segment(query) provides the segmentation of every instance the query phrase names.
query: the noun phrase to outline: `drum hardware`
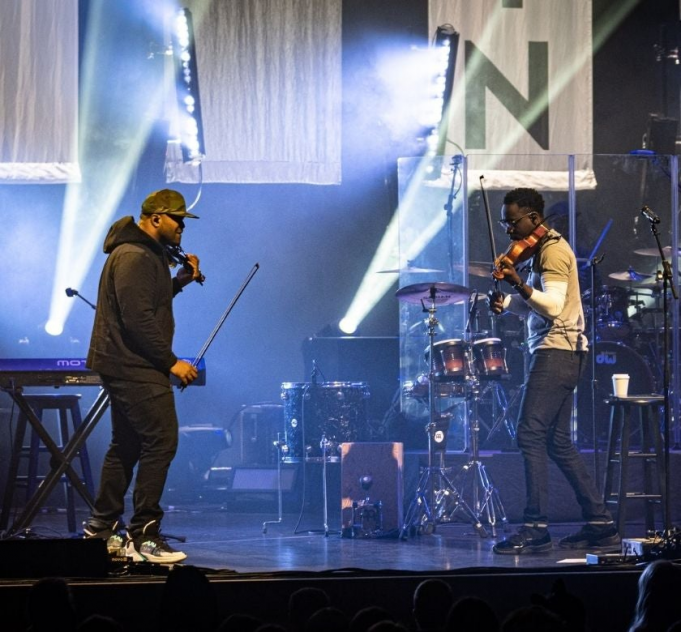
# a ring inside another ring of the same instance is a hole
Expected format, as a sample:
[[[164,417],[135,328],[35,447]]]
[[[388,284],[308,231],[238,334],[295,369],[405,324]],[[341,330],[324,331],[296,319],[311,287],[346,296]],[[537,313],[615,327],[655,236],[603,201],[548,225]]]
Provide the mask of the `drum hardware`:
[[[497,490],[486,471],[485,465],[481,462],[479,452],[479,437],[481,421],[478,412],[478,405],[480,397],[480,383],[476,376],[471,376],[468,381],[469,389],[467,400],[469,411],[473,411],[467,418],[470,447],[470,458],[453,481],[455,488],[461,490],[458,497],[448,496],[441,509],[440,521],[445,522],[451,521],[454,514],[462,508],[472,510],[474,517],[473,523],[480,535],[486,538],[487,532],[481,525],[481,519],[485,519],[491,530],[492,538],[497,536],[497,526],[498,520],[505,528],[508,523],[505,511]],[[470,502],[466,504],[465,495],[470,491]]]
[[[383,521],[383,505],[382,501],[372,501],[370,497],[369,492],[373,484],[373,479],[370,475],[360,476],[359,482],[362,489],[367,495],[364,499],[352,501],[352,524],[350,528],[345,528],[342,533],[343,537],[358,538],[368,538],[379,537],[384,534]]]
[[[396,294],[398,300],[410,303],[421,304],[423,311],[428,313],[427,334],[429,339],[428,356],[429,366],[428,381],[429,421],[425,428],[428,439],[428,458],[427,467],[423,469],[414,497],[408,508],[400,533],[400,539],[406,539],[408,535],[423,534],[430,534],[434,532],[439,510],[444,499],[452,498],[456,500],[457,509],[463,510],[479,531],[484,529],[472,510],[461,497],[448,476],[451,470],[445,467],[444,457],[447,433],[449,426],[449,416],[439,414],[436,409],[435,394],[437,368],[434,339],[439,322],[436,317],[437,305],[444,305],[456,303],[466,299],[470,293],[467,288],[444,283],[410,285],[398,290]],[[437,455],[438,465],[434,464]],[[445,371],[441,366],[440,374]]]
[[[283,492],[281,466],[284,452],[283,452],[286,445],[282,438],[280,433],[277,433],[277,440],[273,442],[273,446],[277,449],[277,490],[278,512],[278,516],[276,520],[272,520],[264,521],[262,525],[262,530],[263,534],[266,534],[268,529],[268,525],[282,524],[283,520]]]

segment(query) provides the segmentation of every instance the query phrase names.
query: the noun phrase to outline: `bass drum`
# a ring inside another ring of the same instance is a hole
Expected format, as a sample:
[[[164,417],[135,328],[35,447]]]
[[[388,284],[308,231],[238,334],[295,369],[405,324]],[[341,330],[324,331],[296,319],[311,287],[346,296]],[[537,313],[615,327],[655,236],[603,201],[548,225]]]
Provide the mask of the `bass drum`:
[[[597,342],[590,352],[595,354],[595,372],[597,382],[595,392],[595,420],[598,441],[605,445],[608,437],[610,414],[610,406],[604,403],[605,399],[612,396],[612,375],[616,373],[630,374],[629,395],[641,395],[654,393],[655,381],[647,362],[635,350],[621,343],[604,341]],[[587,365],[578,386],[577,442],[582,447],[593,447],[592,424],[592,356],[587,357]]]

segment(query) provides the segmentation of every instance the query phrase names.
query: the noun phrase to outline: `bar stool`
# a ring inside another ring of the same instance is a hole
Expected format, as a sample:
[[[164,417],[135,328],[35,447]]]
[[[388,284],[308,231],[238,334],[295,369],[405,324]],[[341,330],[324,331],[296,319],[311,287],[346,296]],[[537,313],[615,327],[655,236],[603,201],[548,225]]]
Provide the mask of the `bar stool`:
[[[626,505],[628,500],[643,500],[645,504],[646,529],[650,531],[654,530],[654,504],[663,507],[665,490],[665,466],[659,422],[658,408],[664,401],[663,396],[651,395],[634,395],[625,397],[611,397],[605,400],[611,409],[609,436],[607,452],[607,465],[604,484],[604,503],[617,505],[617,528],[621,537],[624,537],[626,518]],[[643,491],[628,490],[629,459],[641,460],[643,465]],[[633,410],[637,410],[640,429],[640,447],[638,451],[631,449],[630,442],[632,431],[631,419]],[[612,491],[617,463],[619,466],[617,491]],[[657,492],[653,488],[654,480],[653,468],[657,475]]]
[[[32,428],[28,445],[23,445],[28,423],[26,416],[23,412],[18,417],[15,437],[9,467],[0,520],[0,529],[6,529],[16,488],[22,486],[26,488],[26,502],[35,494],[38,483],[46,477],[38,474],[40,454],[48,451],[42,443],[36,431]],[[70,413],[73,430],[76,431],[82,422],[79,401],[81,396],[77,394],[28,394],[23,397],[34,411],[37,418],[43,423],[43,412],[47,410],[56,410],[58,415],[57,434],[55,442],[60,450],[64,449],[70,439],[68,419]],[[66,500],[67,522],[70,533],[76,533],[75,495],[70,480],[65,476],[61,479]],[[87,449],[84,444],[78,454],[83,482],[90,494],[95,494],[90,463]],[[20,461],[23,457],[28,459],[26,475],[18,475]]]

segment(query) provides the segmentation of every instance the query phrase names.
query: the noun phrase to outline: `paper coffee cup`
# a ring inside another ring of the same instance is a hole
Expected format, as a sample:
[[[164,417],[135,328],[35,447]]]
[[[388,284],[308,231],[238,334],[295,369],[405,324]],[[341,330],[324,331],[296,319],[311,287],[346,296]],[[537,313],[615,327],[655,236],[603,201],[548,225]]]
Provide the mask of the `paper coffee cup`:
[[[628,393],[628,388],[630,376],[627,374],[612,374],[613,392],[616,397],[627,397]]]

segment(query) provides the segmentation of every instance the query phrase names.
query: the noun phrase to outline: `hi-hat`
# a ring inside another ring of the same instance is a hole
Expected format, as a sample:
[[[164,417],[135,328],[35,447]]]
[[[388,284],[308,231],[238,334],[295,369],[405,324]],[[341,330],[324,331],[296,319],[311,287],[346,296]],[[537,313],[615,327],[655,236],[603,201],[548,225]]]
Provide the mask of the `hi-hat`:
[[[430,273],[441,273],[445,271],[441,269],[424,268],[413,266],[406,266],[408,267],[397,269],[390,269],[377,271],[377,273],[392,273],[407,274]]]
[[[655,247],[656,248],[645,248],[634,250],[634,253],[644,256],[648,256],[659,257],[660,256],[659,249]],[[663,253],[666,258],[672,255],[672,250],[671,246],[667,246],[663,248]],[[676,251],[676,256],[681,256],[681,249],[677,248]]]
[[[448,305],[464,301],[469,298],[471,291],[466,287],[443,282],[433,282],[408,285],[396,291],[396,297],[403,302],[418,304],[425,303],[434,303],[438,305]]]
[[[654,276],[654,274],[642,273],[636,271],[630,267],[627,271],[610,273],[608,276],[613,279],[621,281],[628,281],[632,282],[637,281],[642,281],[646,279],[650,278]]]

